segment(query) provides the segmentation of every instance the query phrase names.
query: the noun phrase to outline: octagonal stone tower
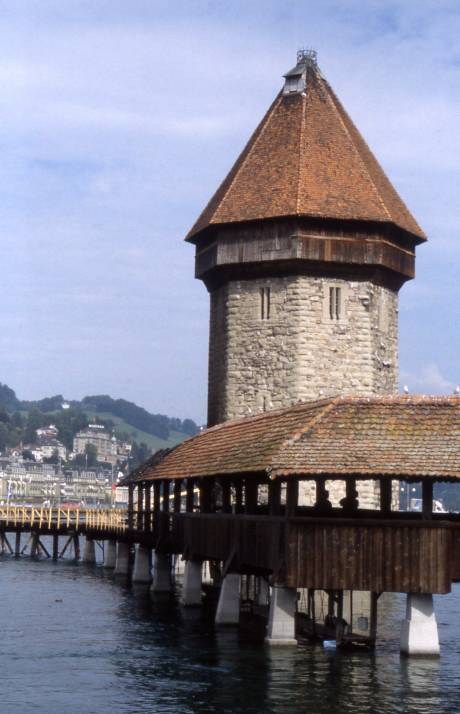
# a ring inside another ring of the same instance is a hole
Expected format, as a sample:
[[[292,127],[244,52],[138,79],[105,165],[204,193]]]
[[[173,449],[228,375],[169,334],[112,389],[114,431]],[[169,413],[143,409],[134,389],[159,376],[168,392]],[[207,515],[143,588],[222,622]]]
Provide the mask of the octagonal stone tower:
[[[397,392],[398,365],[397,336],[398,292],[403,283],[414,276],[415,246],[427,238],[405,206],[317,66],[315,52],[300,51],[296,67],[287,73],[281,90],[231,170],[187,236],[196,247],[196,277],[203,280],[211,295],[210,323],[208,425],[300,401],[338,394],[377,395]]]

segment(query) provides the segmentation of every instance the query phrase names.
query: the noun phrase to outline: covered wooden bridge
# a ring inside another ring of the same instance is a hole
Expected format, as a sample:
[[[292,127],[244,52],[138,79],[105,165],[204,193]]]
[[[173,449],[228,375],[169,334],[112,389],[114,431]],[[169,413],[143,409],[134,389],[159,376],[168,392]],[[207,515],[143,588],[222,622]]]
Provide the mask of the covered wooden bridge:
[[[304,403],[211,427],[169,451],[159,452],[127,478],[130,494],[127,538],[137,542],[134,578],[149,578],[149,551],[154,549],[153,590],[170,588],[170,555],[181,553],[186,560],[183,596],[185,603],[199,603],[201,596],[201,562],[212,561],[220,570],[222,582],[216,620],[222,623],[238,621],[239,576],[251,574],[271,588],[267,641],[274,643],[295,642],[294,618],[298,588],[327,591],[331,596],[331,613],[340,622],[342,594],[345,590],[373,592],[374,616],[378,594],[386,591],[408,593],[407,617],[403,628],[402,649],[407,652],[437,654],[439,647],[431,594],[450,592],[452,582],[460,579],[460,514],[433,513],[433,485],[438,481],[457,481],[460,477],[460,399],[456,397],[395,397],[361,398],[346,397]],[[421,482],[422,508],[418,513],[399,510],[399,482]]]

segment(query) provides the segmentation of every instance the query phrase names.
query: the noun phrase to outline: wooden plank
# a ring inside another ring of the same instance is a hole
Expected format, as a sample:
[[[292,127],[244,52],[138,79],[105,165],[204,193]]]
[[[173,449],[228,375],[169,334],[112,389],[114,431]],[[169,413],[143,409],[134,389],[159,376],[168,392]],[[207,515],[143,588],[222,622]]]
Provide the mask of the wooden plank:
[[[448,530],[442,527],[425,529],[408,526],[364,528],[358,525],[348,526],[300,524],[290,522],[288,554],[288,582],[290,586],[336,590],[351,589],[404,592],[448,592],[450,588],[450,560],[452,538]]]

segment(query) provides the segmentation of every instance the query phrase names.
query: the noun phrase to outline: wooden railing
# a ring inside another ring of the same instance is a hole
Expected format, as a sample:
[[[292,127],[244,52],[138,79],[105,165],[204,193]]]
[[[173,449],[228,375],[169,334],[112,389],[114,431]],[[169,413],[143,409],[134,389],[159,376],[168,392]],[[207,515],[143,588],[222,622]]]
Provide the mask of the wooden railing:
[[[69,529],[82,530],[95,530],[123,532],[127,529],[127,511],[123,509],[93,509],[50,507],[42,507],[15,505],[0,506],[0,526],[6,528],[18,528],[22,527],[55,530]]]

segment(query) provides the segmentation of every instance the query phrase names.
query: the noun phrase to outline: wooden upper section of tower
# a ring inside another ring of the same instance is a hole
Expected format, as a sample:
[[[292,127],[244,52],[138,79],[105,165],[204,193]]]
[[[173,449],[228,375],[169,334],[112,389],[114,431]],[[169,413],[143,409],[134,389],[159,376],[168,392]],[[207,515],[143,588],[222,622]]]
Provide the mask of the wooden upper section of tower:
[[[187,235],[187,240],[199,244],[223,228],[250,227],[257,225],[290,221],[289,233],[304,233],[337,236],[380,238],[413,255],[415,245],[425,240],[426,236],[399,196],[317,66],[315,52],[298,52],[297,66],[285,75],[285,84],[252,136],[231,170]],[[387,268],[403,274],[406,279],[413,276],[413,266],[403,255],[382,257],[377,255],[374,247],[372,261],[382,264],[388,263]],[[320,250],[317,257],[303,256],[306,260],[322,259]],[[323,257],[329,261],[327,248]],[[197,276],[202,272],[197,264]]]

